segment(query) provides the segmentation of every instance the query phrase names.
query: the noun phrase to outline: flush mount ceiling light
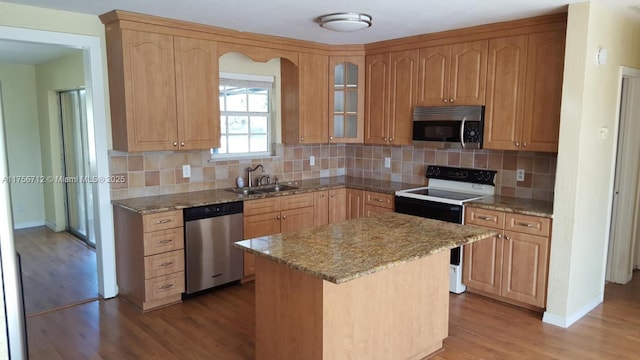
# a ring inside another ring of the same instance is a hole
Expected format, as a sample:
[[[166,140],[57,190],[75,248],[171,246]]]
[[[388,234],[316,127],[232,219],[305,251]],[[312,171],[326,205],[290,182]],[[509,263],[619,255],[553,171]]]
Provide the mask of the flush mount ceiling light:
[[[362,30],[370,27],[372,18],[370,15],[361,13],[334,13],[321,16],[318,19],[320,26],[327,29],[340,32],[350,32]]]

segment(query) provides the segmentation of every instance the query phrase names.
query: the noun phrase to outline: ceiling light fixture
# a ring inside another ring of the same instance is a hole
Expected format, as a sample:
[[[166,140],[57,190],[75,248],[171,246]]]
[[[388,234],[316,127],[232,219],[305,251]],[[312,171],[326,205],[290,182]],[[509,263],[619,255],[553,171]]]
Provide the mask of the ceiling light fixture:
[[[340,32],[350,32],[362,30],[368,28],[372,25],[372,18],[370,15],[361,13],[348,13],[336,13],[324,15],[319,17],[318,20],[320,26],[327,29]]]

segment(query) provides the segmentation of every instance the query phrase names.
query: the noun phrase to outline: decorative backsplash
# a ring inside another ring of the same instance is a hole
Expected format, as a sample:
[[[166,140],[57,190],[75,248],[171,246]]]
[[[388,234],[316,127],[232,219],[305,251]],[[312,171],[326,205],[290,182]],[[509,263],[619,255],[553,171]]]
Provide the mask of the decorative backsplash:
[[[237,176],[247,177],[246,167],[263,164],[266,175],[276,175],[282,182],[324,177],[344,175],[417,184],[427,184],[424,174],[426,165],[432,164],[497,170],[496,183],[496,194],[546,200],[553,200],[557,154],[485,150],[446,150],[409,146],[396,147],[372,145],[290,145],[276,144],[276,155],[271,157],[236,160],[211,160],[208,151],[151,152],[133,153],[110,151],[110,174],[114,176],[125,176],[127,182],[112,184],[111,199],[118,199],[234,187]],[[182,178],[182,167],[185,163],[191,165],[191,178]],[[516,170],[520,168],[525,170],[525,181],[516,182]],[[385,157],[390,157],[390,168],[384,168]],[[310,156],[315,156],[315,166],[310,165]]]

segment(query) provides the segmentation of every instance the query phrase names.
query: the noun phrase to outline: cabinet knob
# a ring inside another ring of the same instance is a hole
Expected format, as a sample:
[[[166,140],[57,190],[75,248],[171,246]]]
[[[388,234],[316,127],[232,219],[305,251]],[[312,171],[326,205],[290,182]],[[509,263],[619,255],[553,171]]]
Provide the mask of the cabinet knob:
[[[330,141],[333,140],[333,136],[330,136],[329,139]]]
[[[523,147],[527,147],[527,143],[525,142],[523,142]]]
[[[286,218],[286,217],[284,214],[282,217],[282,220],[285,220]]]
[[[304,141],[304,137],[302,137],[301,136],[300,141]]]
[[[184,141],[183,143],[182,141],[180,144],[181,147],[184,147],[185,145]]]
[[[448,102],[448,99],[443,99],[443,102],[446,103]]]
[[[389,142],[392,142],[393,140],[393,138],[389,138]]]
[[[334,196],[333,192],[331,195],[330,193],[330,197],[334,197]]]
[[[324,198],[324,194],[321,194],[320,197],[322,200]]]
[[[454,99],[452,98],[448,101],[451,103],[455,102],[454,101]]]
[[[497,237],[499,239],[503,238],[502,237],[502,234],[498,234]]]
[[[520,145],[518,141],[516,141],[515,144],[516,147],[519,147]]]
[[[177,146],[178,145],[177,142],[173,142],[173,146]]]
[[[504,236],[505,240],[510,240],[510,238],[506,235]]]
[[[277,220],[280,220],[281,218],[280,214],[279,216],[278,214],[276,217]]]
[[[388,139],[388,138],[385,137],[384,140],[386,142],[390,141]]]

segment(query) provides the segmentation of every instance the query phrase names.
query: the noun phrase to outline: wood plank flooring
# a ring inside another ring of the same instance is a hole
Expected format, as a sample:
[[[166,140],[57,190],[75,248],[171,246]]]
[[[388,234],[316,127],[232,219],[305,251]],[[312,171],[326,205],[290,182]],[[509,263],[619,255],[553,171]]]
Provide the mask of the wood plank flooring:
[[[237,285],[187,300],[180,304],[142,314],[126,301],[118,299],[102,300],[29,318],[27,322],[30,359],[253,359],[255,319],[253,282],[243,286]],[[605,302],[567,330],[543,323],[539,314],[507,305],[473,294],[450,295],[450,325],[449,336],[444,343],[445,349],[434,355],[432,359],[636,359],[640,346],[640,274],[636,272],[633,282],[626,285],[607,284]],[[292,354],[291,359],[304,359],[303,354]]]
[[[16,250],[21,254],[23,285],[25,300],[25,311],[28,316],[53,309],[92,300],[98,297],[97,272],[95,251],[67,232],[55,232],[44,226],[14,230]]]

